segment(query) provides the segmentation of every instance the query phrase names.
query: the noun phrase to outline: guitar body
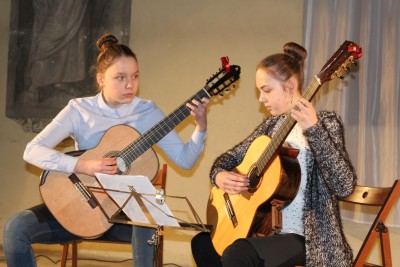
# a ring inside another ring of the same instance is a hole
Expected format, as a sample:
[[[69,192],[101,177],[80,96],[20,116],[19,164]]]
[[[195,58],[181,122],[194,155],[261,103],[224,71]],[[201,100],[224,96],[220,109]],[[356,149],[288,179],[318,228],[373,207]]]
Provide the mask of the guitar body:
[[[89,202],[78,188],[75,182],[74,184],[69,177],[72,174],[55,171],[44,171],[41,177],[40,192],[44,202],[59,223],[67,230],[73,234],[85,238],[95,238],[100,236],[112,226],[107,217],[92,197]],[[106,132],[97,146],[91,150],[87,150],[81,153],[77,152],[74,154],[80,154],[79,157],[83,159],[97,159],[105,157],[111,157],[126,147],[141,135],[133,128],[125,125],[118,125],[111,128]],[[153,179],[156,175],[159,168],[159,164],[157,156],[151,148],[134,160],[123,174],[126,175],[143,175]],[[109,218],[120,208],[117,205],[108,195],[104,190],[91,191]],[[85,186],[101,187],[96,178],[87,175],[75,174],[80,182]]]
[[[221,255],[225,248],[239,238],[246,238],[254,233],[263,234],[267,234],[271,230],[270,219],[264,220],[269,217],[270,209],[269,202],[275,199],[288,203],[296,196],[300,181],[300,170],[299,165],[296,159],[287,155],[278,155],[272,161],[262,176],[261,180],[257,188],[254,192],[245,191],[235,195],[229,195],[217,187],[213,187],[209,198],[207,212],[207,223],[214,225],[211,234],[213,244],[217,252]],[[248,175],[254,164],[271,141],[268,136],[260,136],[251,144],[241,164],[236,167],[236,172],[244,175]],[[230,200],[232,210],[236,216],[233,220],[227,211],[227,205]]]

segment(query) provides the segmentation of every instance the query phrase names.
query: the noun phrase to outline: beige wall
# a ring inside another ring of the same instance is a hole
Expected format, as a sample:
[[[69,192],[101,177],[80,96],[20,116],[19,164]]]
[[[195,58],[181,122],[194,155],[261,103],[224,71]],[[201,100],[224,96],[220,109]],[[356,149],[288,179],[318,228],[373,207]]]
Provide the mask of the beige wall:
[[[266,55],[280,51],[283,44],[289,41],[302,42],[303,1],[283,0],[279,1],[265,0],[244,1],[238,0],[204,1],[186,0],[154,0],[152,1],[133,1],[130,45],[138,55],[141,74],[141,97],[155,100],[166,113],[171,112],[204,85],[207,78],[219,68],[221,56],[229,56],[231,63],[242,66],[240,86],[234,91],[222,98],[215,96],[208,112],[209,129],[204,154],[194,169],[190,171],[182,171],[170,164],[169,168],[167,190],[170,195],[186,195],[204,221],[210,186],[208,176],[213,159],[246,136],[263,118],[262,109],[258,103],[254,80],[255,65]],[[40,170],[23,163],[22,156],[24,146],[35,134],[24,132],[16,122],[5,117],[5,110],[10,0],[1,0],[0,5],[0,88],[0,143],[1,147],[0,162],[1,169],[0,226],[15,212],[41,202],[38,185]],[[189,239],[196,232],[186,231],[166,238],[178,243],[183,249],[181,253],[187,257],[186,263],[191,262]],[[177,128],[183,139],[187,140],[193,130],[193,120],[189,118]],[[161,153],[159,161],[164,162],[166,158]]]

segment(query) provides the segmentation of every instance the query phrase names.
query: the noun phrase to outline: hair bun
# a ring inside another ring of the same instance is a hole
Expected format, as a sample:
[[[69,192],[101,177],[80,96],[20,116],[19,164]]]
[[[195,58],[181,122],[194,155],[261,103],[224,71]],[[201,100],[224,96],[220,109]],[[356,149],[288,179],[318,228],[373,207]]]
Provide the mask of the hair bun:
[[[293,59],[297,62],[304,61],[307,56],[307,52],[305,49],[305,48],[298,44],[293,42],[288,42],[290,43],[286,43],[283,48],[284,53]]]
[[[97,40],[96,45],[101,52],[105,50],[108,46],[115,44],[118,44],[118,39],[113,35],[109,33],[108,33],[104,35]]]

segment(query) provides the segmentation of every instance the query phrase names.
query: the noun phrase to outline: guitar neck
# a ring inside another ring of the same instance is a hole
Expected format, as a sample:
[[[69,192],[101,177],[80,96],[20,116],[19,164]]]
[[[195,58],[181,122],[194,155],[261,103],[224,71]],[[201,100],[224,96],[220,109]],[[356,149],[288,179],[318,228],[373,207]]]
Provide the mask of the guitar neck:
[[[271,161],[278,151],[278,149],[283,143],[294,126],[296,122],[292,117],[288,114],[285,119],[281,126],[273,137],[271,141],[258,160],[255,164],[257,167],[257,175],[260,176]],[[302,97],[310,101],[321,86],[320,80],[316,76],[314,78],[304,91]],[[294,108],[296,108],[296,104]]]
[[[186,105],[186,103],[194,99],[201,101],[201,99],[205,97],[210,99],[210,95],[204,87],[195,94],[167,116],[165,117],[151,128],[132,143],[119,153],[119,157],[123,158],[127,162],[132,162],[160,140],[170,132],[180,123],[186,118],[190,115],[190,109]]]

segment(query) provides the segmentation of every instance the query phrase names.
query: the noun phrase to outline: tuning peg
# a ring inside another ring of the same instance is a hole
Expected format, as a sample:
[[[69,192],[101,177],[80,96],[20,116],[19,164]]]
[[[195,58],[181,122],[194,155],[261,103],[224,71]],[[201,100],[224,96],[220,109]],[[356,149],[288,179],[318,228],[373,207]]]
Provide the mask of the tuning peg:
[[[340,75],[337,73],[335,74],[337,78],[342,79],[344,79],[344,77]]]
[[[350,69],[351,71],[350,67],[346,66],[348,67],[345,67],[345,70],[347,74],[350,73]]]
[[[221,96],[224,96],[223,92],[222,92],[218,94]]]

